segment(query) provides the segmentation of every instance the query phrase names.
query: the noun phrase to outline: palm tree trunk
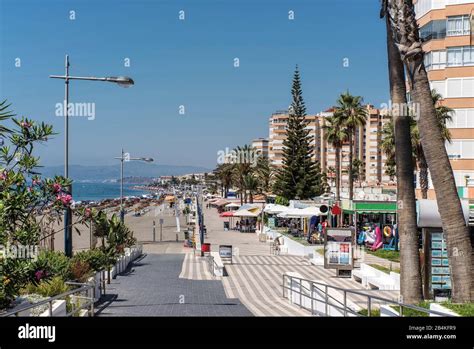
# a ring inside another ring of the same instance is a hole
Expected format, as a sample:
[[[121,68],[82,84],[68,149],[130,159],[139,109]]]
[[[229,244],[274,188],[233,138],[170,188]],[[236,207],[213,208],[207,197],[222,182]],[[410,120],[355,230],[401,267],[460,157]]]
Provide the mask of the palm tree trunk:
[[[340,147],[337,146],[335,150],[336,150],[335,169],[336,190],[336,202],[339,203],[340,199],[340,194],[341,174],[340,155]]]
[[[439,212],[441,217],[443,229],[446,238],[452,282],[452,302],[470,302],[471,272],[471,249],[469,229],[466,224],[456,186],[452,168],[446,150],[444,141],[439,129],[427,74],[423,64],[423,58],[420,54],[417,63],[421,65],[421,69],[415,69],[413,77],[413,98],[415,102],[419,103],[420,117],[418,124],[422,146],[430,172],[437,199]]]
[[[422,198],[423,199],[428,199],[429,180],[428,177],[428,165],[427,165],[425,157],[422,151],[421,151],[418,157],[419,157],[418,161],[419,173],[420,187]]]
[[[402,113],[391,113],[394,126],[395,155],[397,184],[397,225],[400,243],[400,291],[404,302],[412,304],[418,303],[423,299],[418,243],[416,215],[416,202],[413,178],[414,169],[413,165],[410,120],[408,115],[399,115]],[[385,14],[387,33],[388,66],[390,85],[390,95],[394,106],[398,106],[399,111],[407,109],[401,107],[407,105],[404,67],[397,48],[394,43],[392,30],[387,15]]]
[[[472,247],[471,249],[469,229],[466,224],[456,186],[454,176],[443,137],[440,131],[435,108],[432,97],[428,77],[423,63],[424,58],[421,41],[419,37],[419,28],[416,21],[413,1],[397,0],[389,0],[387,4],[394,15],[391,21],[391,28],[397,33],[396,38],[399,50],[409,76],[409,82],[411,86],[413,100],[418,106],[419,114],[418,126],[421,143],[431,176],[438,204],[438,208],[441,218],[443,230],[446,238],[452,285],[452,302],[470,302]]]
[[[353,141],[354,139],[353,134],[354,130],[349,130],[349,164],[348,168],[349,182],[349,200],[353,200],[353,175],[352,171],[353,163],[353,147],[354,149]]]

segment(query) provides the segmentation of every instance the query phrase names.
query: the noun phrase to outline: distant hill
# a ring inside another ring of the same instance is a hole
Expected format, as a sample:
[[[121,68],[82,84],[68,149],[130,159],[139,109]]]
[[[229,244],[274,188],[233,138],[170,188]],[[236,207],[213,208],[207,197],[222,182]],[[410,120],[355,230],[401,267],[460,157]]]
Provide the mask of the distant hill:
[[[212,170],[203,167],[193,166],[181,166],[147,163],[136,161],[131,161],[124,164],[124,177],[148,177],[155,178],[161,176],[179,175],[208,172]],[[120,178],[120,164],[117,160],[117,165],[99,165],[95,166],[69,165],[69,175],[73,180],[90,181],[97,181],[116,180]],[[51,177],[64,174],[64,166],[46,166],[36,169],[45,177]]]

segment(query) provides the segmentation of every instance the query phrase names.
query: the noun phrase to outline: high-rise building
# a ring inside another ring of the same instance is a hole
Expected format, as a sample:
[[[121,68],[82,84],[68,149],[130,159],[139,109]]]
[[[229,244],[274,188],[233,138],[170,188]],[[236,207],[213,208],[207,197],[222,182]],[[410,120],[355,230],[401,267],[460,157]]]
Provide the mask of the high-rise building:
[[[368,115],[366,124],[356,130],[354,142],[354,158],[360,160],[359,175],[356,185],[363,186],[392,186],[394,183],[391,178],[385,175],[385,167],[386,157],[380,148],[382,126],[389,120],[387,113],[369,105],[367,107]],[[326,118],[333,115],[333,109],[329,109],[314,115],[305,116],[308,121],[307,129],[309,129],[311,138],[311,146],[313,150],[313,160],[319,162],[322,171],[326,172],[331,180],[335,177],[335,165],[336,161],[335,150],[332,145],[327,143],[324,126]],[[279,111],[272,114],[269,120],[269,159],[272,166],[277,167],[282,167],[283,151],[283,142],[286,137],[286,127],[288,120],[288,112],[284,111]],[[346,141],[341,150],[341,157],[342,183],[347,186],[348,182],[348,177],[347,170],[349,162],[349,143]]]
[[[266,138],[259,138],[252,141],[252,147],[256,149],[258,153],[262,155],[264,157],[268,158],[269,154],[269,140]]]
[[[269,123],[268,153],[271,165],[278,167],[282,166],[283,154],[283,142],[286,138],[286,129],[289,116],[287,111],[277,111],[270,116]],[[310,129],[310,135],[312,135],[311,146],[315,147],[315,141],[319,135],[319,118],[315,115],[307,115],[306,118],[308,122],[307,128]],[[313,153],[313,160],[319,160],[318,155],[318,151]]]
[[[474,11],[474,0],[418,0],[415,4],[416,16],[425,53],[425,64],[432,89],[434,89],[444,97],[442,104],[453,109],[452,121],[447,124],[451,134],[452,142],[446,144],[459,193],[461,197],[474,198],[474,188],[467,188],[467,183],[474,179],[474,39],[471,34]],[[430,182],[429,198],[434,198],[434,193]]]

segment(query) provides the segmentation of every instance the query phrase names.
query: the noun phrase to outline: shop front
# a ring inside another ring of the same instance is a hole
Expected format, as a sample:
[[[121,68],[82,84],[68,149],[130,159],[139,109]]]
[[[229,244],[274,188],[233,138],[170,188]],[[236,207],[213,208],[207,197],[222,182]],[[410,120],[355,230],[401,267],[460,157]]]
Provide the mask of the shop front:
[[[360,245],[365,245],[373,250],[381,248],[394,250],[398,250],[398,239],[396,227],[397,219],[397,205],[396,201],[390,201],[342,200],[343,220],[343,227],[355,227],[357,233],[356,237],[357,241]]]

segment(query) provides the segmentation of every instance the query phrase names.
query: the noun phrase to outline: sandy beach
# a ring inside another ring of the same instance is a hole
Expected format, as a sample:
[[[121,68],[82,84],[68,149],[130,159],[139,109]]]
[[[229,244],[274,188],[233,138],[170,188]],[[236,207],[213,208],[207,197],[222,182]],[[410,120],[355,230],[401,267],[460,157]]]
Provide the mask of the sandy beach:
[[[148,244],[153,243],[153,223],[155,220],[155,234],[156,242],[159,243],[160,239],[160,219],[163,219],[162,234],[162,242],[176,242],[176,219],[174,215],[174,209],[170,209],[166,204],[161,205],[151,204],[142,210],[146,212],[139,216],[135,216],[132,209],[125,216],[125,224],[133,231],[138,243]],[[76,224],[73,229],[73,250],[76,251],[87,249],[90,247],[90,229],[84,225]],[[54,243],[54,249],[58,251],[64,251],[64,234],[61,230],[63,224],[62,222],[55,225],[54,229],[59,232],[55,234]],[[184,238],[184,230],[187,228],[185,216],[180,215],[180,223],[181,231],[178,235],[179,245],[182,246]],[[76,226],[79,230],[80,234],[75,230]],[[50,243],[48,240],[48,247]]]

